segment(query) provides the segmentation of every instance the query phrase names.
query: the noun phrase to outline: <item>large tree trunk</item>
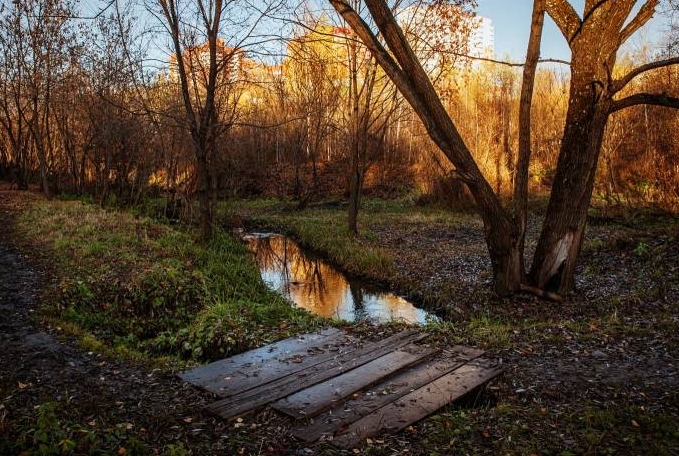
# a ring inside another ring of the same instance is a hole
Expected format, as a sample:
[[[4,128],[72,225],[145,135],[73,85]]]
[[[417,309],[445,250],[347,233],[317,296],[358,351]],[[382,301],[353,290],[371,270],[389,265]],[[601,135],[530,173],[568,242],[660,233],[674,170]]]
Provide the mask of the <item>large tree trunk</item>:
[[[615,67],[617,51],[624,42],[652,17],[659,0],[646,0],[630,19],[636,0],[619,0],[615,2],[602,2],[586,1],[582,20],[567,0],[549,0],[547,10],[568,42],[572,52],[569,104],[557,168],[545,220],[530,272],[531,281],[538,288],[563,294],[573,291],[575,269],[582,244],[602,141],[608,117],[612,112],[635,104],[648,103],[678,107],[679,100],[662,95],[638,94],[614,101],[612,97],[635,77],[646,71],[679,62],[671,59],[637,67],[619,80],[614,80],[611,73]]]
[[[520,98],[518,128],[518,150],[514,176],[514,184],[512,207],[517,230],[517,249],[520,253],[520,271],[525,271],[523,254],[525,245],[525,235],[527,222],[528,202],[528,190],[529,168],[532,153],[531,142],[531,115],[535,78],[540,51],[545,12],[545,0],[534,0],[529,41],[527,49],[526,60],[523,70],[522,83]],[[523,283],[526,277],[521,277]]]
[[[530,272],[531,282],[538,288],[562,294],[572,291],[574,287],[574,274],[582,243],[601,145],[610,109],[610,101],[601,86],[591,81],[599,81],[591,72],[582,73],[574,71],[572,76],[569,105],[566,120],[566,124],[554,181],[545,219]],[[577,64],[574,58],[574,69]]]
[[[518,291],[521,287],[524,275],[523,260],[523,246],[518,237],[518,233],[514,224],[509,225],[511,226],[501,227],[497,225],[492,225],[486,231],[486,241],[490,256],[494,279],[494,290],[497,295],[502,296],[506,296]]]

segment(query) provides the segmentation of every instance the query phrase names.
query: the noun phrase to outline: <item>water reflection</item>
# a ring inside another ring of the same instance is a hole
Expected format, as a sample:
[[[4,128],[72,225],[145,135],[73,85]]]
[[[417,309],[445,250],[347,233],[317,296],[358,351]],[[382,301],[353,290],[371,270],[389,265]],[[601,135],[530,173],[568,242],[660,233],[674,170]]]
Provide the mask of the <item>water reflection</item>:
[[[429,313],[415,307],[403,298],[390,293],[383,292],[354,280],[349,280],[334,268],[321,260],[303,252],[295,242],[283,235],[264,233],[253,233],[243,237],[255,255],[263,279],[267,285],[301,307],[324,317],[335,317],[350,321],[365,319],[378,322],[401,320],[411,323],[424,323]]]

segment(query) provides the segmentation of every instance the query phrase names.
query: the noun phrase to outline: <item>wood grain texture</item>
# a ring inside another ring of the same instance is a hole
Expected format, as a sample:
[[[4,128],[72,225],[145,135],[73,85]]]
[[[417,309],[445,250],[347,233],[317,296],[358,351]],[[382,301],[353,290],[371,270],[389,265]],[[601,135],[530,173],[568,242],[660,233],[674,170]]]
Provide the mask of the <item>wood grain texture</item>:
[[[356,421],[364,416],[437,379],[483,354],[483,350],[459,346],[455,346],[428,362],[422,363],[378,384],[357,396],[333,408],[314,418],[311,422],[296,427],[292,432],[295,437],[308,442],[314,442],[325,436],[332,436],[341,428]]]
[[[366,438],[380,432],[395,432],[424,418],[451,402],[500,374],[502,369],[491,365],[486,360],[475,360],[404,396],[397,400],[386,405],[356,421],[350,425],[332,440],[333,445],[346,449],[356,448]]]
[[[436,354],[438,350],[426,347],[409,346],[403,349],[391,352],[350,371],[305,389],[273,403],[273,408],[294,418],[300,418],[313,416],[331,407],[356,392],[398,372],[403,369],[426,360]]]
[[[287,339],[238,355],[211,363],[179,374],[183,380],[223,397],[228,397],[245,391],[333,358],[339,353],[354,349],[350,339],[342,330],[331,328],[317,332]]]
[[[352,352],[340,354],[333,358],[300,371],[225,399],[220,400],[207,406],[206,410],[227,419],[233,418],[326,380],[358,367],[386,354],[424,338],[426,334],[415,331],[404,331],[379,342],[369,342]]]

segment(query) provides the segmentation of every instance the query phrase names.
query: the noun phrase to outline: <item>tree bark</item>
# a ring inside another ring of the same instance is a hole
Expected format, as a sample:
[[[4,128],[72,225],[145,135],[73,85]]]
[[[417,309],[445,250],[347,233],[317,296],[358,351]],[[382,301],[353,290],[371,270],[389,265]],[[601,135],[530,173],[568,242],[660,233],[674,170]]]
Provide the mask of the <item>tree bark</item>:
[[[529,275],[533,285],[540,289],[561,294],[570,293],[575,287],[575,269],[581,249],[601,146],[608,118],[615,107],[613,96],[637,75],[656,66],[640,67],[618,81],[613,80],[611,73],[616,64],[616,54],[621,45],[651,17],[659,0],[647,0],[633,18],[628,20],[636,0],[620,0],[616,2],[586,2],[582,20],[566,0],[547,0],[547,11],[554,20],[568,42],[572,52],[569,103],[555,177],[544,222]]]
[[[517,225],[517,237],[518,249],[521,253],[519,260],[522,274],[525,269],[523,254],[525,245],[525,238],[527,221],[529,166],[532,153],[531,144],[531,113],[535,76],[540,53],[542,32],[544,23],[545,7],[545,0],[534,0],[530,34],[527,50],[526,61],[523,70],[523,75],[519,109],[519,116],[518,149],[514,182],[513,206],[514,218]]]
[[[595,174],[606,124],[610,111],[610,97],[595,81],[599,80],[593,70],[579,72],[578,57],[574,56],[569,102],[564,133],[551,194],[545,218],[530,272],[531,283],[538,288],[564,295],[574,289],[574,274],[584,235],[588,210],[594,185]],[[598,66],[603,67],[599,61]]]

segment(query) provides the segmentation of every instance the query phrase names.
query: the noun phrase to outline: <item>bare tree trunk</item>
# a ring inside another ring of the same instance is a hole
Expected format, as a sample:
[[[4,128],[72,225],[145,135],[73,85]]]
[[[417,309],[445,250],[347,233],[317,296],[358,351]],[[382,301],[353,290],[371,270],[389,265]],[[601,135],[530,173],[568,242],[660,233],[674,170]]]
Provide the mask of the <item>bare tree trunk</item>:
[[[358,235],[358,215],[360,206],[361,188],[361,181],[363,180],[362,171],[355,161],[352,165],[352,169],[350,183],[349,208],[348,211],[348,225],[349,231],[355,235]]]
[[[184,49],[181,42],[181,20],[177,0],[157,0],[159,5],[162,9],[172,40],[181,87],[181,91],[186,117],[194,148],[197,165],[200,215],[200,229],[202,238],[206,240],[212,238],[214,231],[214,213],[211,202],[212,173],[210,160],[215,151],[215,139],[217,124],[217,115],[215,103],[215,97],[217,85],[217,77],[219,68],[217,60],[217,36],[220,30],[223,1],[217,0],[206,3],[199,1],[198,5],[207,37],[209,56],[208,74],[205,89],[205,100],[201,108],[196,107],[201,103],[193,103],[191,95],[191,84],[188,77],[191,71],[184,62]]]
[[[204,150],[205,145],[196,149],[196,157],[198,184],[199,223],[201,237],[205,240],[211,239],[214,233],[214,215],[212,209],[211,199],[212,193],[212,181],[210,169],[208,162],[207,155]]]
[[[566,121],[566,125],[552,190],[541,234],[539,239],[530,273],[531,281],[538,288],[562,294],[572,291],[574,287],[574,273],[583,240],[589,205],[593,189],[597,163],[609,113],[609,103],[594,85],[590,84],[591,77],[580,77],[576,74],[572,77],[569,106]]]
[[[523,75],[519,111],[518,142],[518,151],[514,179],[513,210],[517,231],[516,249],[519,253],[520,268],[523,282],[525,273],[524,257],[525,239],[527,220],[528,194],[529,166],[532,152],[531,147],[531,112],[535,78],[537,66],[540,54],[541,42],[545,11],[545,0],[534,0],[530,34],[527,50],[526,61],[523,70]]]

